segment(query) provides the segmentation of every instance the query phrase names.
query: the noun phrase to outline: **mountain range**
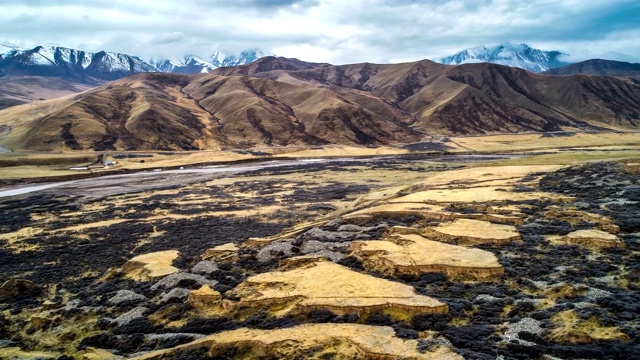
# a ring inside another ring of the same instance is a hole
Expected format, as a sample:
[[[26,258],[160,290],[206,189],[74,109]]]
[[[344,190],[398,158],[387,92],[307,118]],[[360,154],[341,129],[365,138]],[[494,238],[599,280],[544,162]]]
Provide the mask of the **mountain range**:
[[[87,52],[80,50],[50,46],[38,46],[32,49],[23,49],[0,45],[0,76],[37,76],[58,77],[82,83],[95,85],[114,80],[137,73],[150,72],[164,72],[193,74],[209,72],[219,67],[237,66],[249,63],[268,54],[257,50],[245,50],[238,56],[228,56],[223,58],[219,52],[214,52],[210,60],[204,60],[196,56],[188,56],[179,61],[165,60],[152,61],[147,62],[136,56],[119,53],[101,51],[96,53]]]
[[[524,43],[518,44],[507,43],[488,47],[484,46],[479,46],[463,50],[453,55],[435,60],[440,63],[450,65],[457,65],[469,63],[486,62],[521,68],[534,72],[543,72],[548,70],[568,65],[570,64],[562,60],[562,57],[568,55],[558,51],[545,51],[533,48]]]
[[[152,61],[150,62],[158,71],[163,72],[189,74],[208,73],[219,67],[229,67],[243,65],[250,63],[264,56],[273,55],[257,50],[245,50],[238,56],[231,55],[224,57],[217,51],[213,53],[210,60],[208,61],[198,57],[190,55],[179,61],[168,60]]]
[[[340,144],[374,145],[416,142],[430,135],[468,135],[521,132],[638,130],[640,123],[640,84],[636,79],[578,75],[556,76],[537,74],[522,69],[489,63],[476,63],[451,66],[427,60],[397,64],[369,64],[334,65],[267,56],[246,65],[217,69],[207,74],[188,75],[164,73],[141,73],[111,82],[79,94],[33,104],[11,107],[0,112],[0,123],[7,135],[0,139],[0,145],[12,150],[25,149],[47,151],[77,150],[179,150],[247,148],[258,145],[274,146]]]
[[[237,66],[249,63],[268,54],[255,50],[244,51],[238,56],[223,56],[215,51],[209,60],[204,60],[195,56],[188,56],[179,61],[165,60],[152,61],[147,62],[138,57],[125,54],[102,51],[95,53],[61,47],[47,46],[38,46],[32,49],[23,49],[0,45],[0,109],[36,100],[50,99],[83,91],[104,83],[137,73],[154,72],[163,72],[193,74],[209,72],[219,67]]]

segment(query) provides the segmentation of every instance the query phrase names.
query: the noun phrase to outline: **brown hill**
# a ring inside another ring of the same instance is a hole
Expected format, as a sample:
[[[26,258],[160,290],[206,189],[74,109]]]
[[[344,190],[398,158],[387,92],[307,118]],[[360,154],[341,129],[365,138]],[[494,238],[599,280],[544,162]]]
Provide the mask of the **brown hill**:
[[[599,59],[592,59],[582,62],[573,64],[559,68],[549,70],[543,73],[545,74],[552,75],[575,75],[580,74],[584,75],[607,76],[633,78],[633,79],[640,80],[640,63],[633,63]]]
[[[637,130],[640,119],[640,84],[631,79],[587,76],[547,76],[493,64],[442,65],[426,60],[410,63],[383,65],[365,63],[339,66],[304,62],[294,59],[266,57],[248,65],[217,70],[210,74],[192,76],[171,74],[139,74],[107,84],[81,94],[60,99],[14,107],[0,112],[0,123],[9,134],[0,139],[0,144],[10,149],[54,150],[74,149],[121,150],[245,148],[261,144],[274,145],[358,144],[373,145],[414,142],[428,134],[475,134],[528,131],[579,130]]]
[[[18,77],[8,76],[0,77],[0,110],[13,106],[38,100],[45,100],[52,99],[84,91],[92,88],[93,86],[83,84],[69,80],[59,78],[55,78],[35,76],[22,76]]]

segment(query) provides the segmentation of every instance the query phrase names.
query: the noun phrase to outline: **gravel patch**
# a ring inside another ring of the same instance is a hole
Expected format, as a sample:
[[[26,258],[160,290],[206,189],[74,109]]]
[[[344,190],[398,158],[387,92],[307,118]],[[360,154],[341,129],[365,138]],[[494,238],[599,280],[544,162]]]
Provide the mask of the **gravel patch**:
[[[152,292],[163,288],[172,288],[177,287],[181,283],[196,283],[201,286],[206,285],[212,287],[216,285],[217,281],[210,280],[201,275],[186,273],[176,273],[167,276],[162,279],[152,286],[151,287]]]
[[[180,288],[173,288],[168,292],[161,294],[160,299],[160,303],[164,303],[175,300],[182,300],[187,299],[190,293],[190,289]]]
[[[276,255],[281,254],[288,256],[292,256],[292,249],[293,245],[289,242],[285,241],[277,242],[268,245],[264,247],[257,253],[256,257],[258,261],[262,262],[266,262],[272,260]]]
[[[522,318],[519,322],[510,324],[505,332],[503,336],[503,343],[516,342],[521,345],[526,346],[533,346],[537,344],[532,342],[520,339],[518,334],[523,331],[531,333],[540,335],[543,331],[539,321],[532,318]]]
[[[112,321],[121,326],[128,324],[133,321],[137,319],[144,318],[144,314],[145,314],[150,310],[145,307],[137,307],[121,315]]]
[[[206,261],[201,261],[196,264],[191,270],[192,273],[207,275],[209,275],[218,271],[219,271],[218,265],[213,262],[209,261],[204,260]]]
[[[128,304],[132,304],[141,302],[147,300],[146,297],[133,291],[129,290],[119,290],[115,295],[108,300],[109,303],[113,305]]]

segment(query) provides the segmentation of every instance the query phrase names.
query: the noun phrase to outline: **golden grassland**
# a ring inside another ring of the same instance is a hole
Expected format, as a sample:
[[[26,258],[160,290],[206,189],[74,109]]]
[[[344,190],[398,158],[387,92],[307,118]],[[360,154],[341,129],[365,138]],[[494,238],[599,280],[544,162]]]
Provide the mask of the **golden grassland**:
[[[70,166],[84,166],[98,162],[100,158],[111,159],[114,154],[134,155],[153,155],[149,157],[137,157],[116,159],[117,165],[107,169],[95,169],[91,171],[105,173],[126,170],[130,171],[163,168],[172,168],[201,164],[229,164],[240,161],[262,160],[272,158],[297,159],[386,156],[391,155],[409,155],[413,152],[400,147],[385,146],[377,147],[364,147],[333,145],[318,147],[256,147],[249,151],[239,150],[176,151],[120,152],[57,152],[53,153],[29,152],[0,153],[0,179],[32,179],[44,177],[61,177],[78,174],[83,172],[69,170]],[[570,136],[544,137],[540,134],[526,134],[492,135],[468,137],[451,137],[445,144],[451,148],[446,153],[486,154],[499,152],[512,153],[522,152],[522,156],[482,164],[483,166],[576,164],[588,161],[616,160],[634,158],[640,156],[640,133],[580,133]]]

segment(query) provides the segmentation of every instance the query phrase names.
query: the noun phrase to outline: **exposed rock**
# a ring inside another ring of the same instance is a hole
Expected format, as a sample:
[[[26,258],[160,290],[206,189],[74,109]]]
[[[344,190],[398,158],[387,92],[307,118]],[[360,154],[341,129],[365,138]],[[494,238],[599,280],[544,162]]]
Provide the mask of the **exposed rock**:
[[[187,299],[190,293],[190,289],[180,288],[174,288],[167,292],[160,295],[160,302],[163,303],[176,300],[183,300]]]
[[[578,230],[570,233],[563,237],[563,240],[568,244],[573,244],[596,248],[612,248],[610,247],[624,248],[625,246],[624,242],[615,235],[600,230],[590,229],[588,230]]]
[[[260,250],[256,256],[257,260],[261,262],[265,262],[269,261],[273,259],[275,254],[281,253],[282,255],[289,256],[292,254],[291,250],[293,246],[290,242],[284,241],[280,241],[268,245],[264,247]]]
[[[423,231],[424,236],[440,241],[466,245],[467,244],[503,244],[522,239],[514,226],[508,225],[496,224],[484,221],[465,219],[458,219],[454,222],[444,223],[432,228],[428,228]]]
[[[205,260],[198,262],[191,270],[191,272],[198,274],[209,275],[218,271],[219,269],[217,265],[213,262]]]
[[[306,254],[307,254],[324,250],[326,250],[328,246],[333,243],[331,243],[323,242],[315,240],[309,240],[304,242],[301,248],[301,253]]]
[[[121,315],[112,321],[121,326],[126,325],[134,320],[144,318],[144,315],[150,310],[145,307],[137,307]]]
[[[178,268],[172,266],[173,261],[178,258],[179,254],[177,250],[166,250],[157,252],[139,255],[129,260],[123,267],[126,276],[136,280],[149,280],[159,278],[178,272]]]
[[[352,224],[348,224],[340,225],[337,230],[339,232],[356,232],[367,233],[384,229],[389,226],[387,225],[389,224],[384,223],[373,226],[367,227],[363,227],[358,225]]]
[[[395,318],[406,319],[419,314],[443,314],[448,312],[448,305],[432,298],[416,294],[415,289],[410,286],[359,273],[332,262],[315,258],[315,262],[300,265],[300,267],[291,269],[291,265],[285,270],[254,275],[232,291],[240,300],[238,309],[250,309],[276,307],[276,315],[307,313],[313,310],[327,310],[339,315],[352,314],[367,315],[377,311],[387,313]]]
[[[214,305],[218,303],[222,300],[222,296],[219,292],[214,290],[207,285],[203,285],[202,287],[196,290],[190,291],[188,296],[188,300],[192,305],[197,306],[209,306]]]
[[[206,285],[213,286],[217,284],[217,281],[210,280],[201,275],[181,272],[179,273],[175,273],[167,276],[151,286],[151,290],[155,291],[159,289],[166,288],[174,288],[180,286],[181,283],[195,283],[201,286]]]
[[[357,232],[345,231],[326,231],[316,227],[309,230],[302,234],[300,238],[333,242],[344,241],[358,239],[368,239],[369,235]]]
[[[235,244],[231,243],[227,243],[222,245],[207,249],[202,257],[203,260],[211,259],[213,261],[224,262],[222,261],[230,262],[238,260],[238,248]]]
[[[4,301],[9,300],[16,297],[24,295],[31,295],[39,292],[40,288],[33,282],[28,280],[20,279],[11,279],[4,282],[0,287],[0,301]]]
[[[399,235],[383,241],[359,241],[353,242],[351,248],[354,255],[362,260],[366,268],[388,274],[405,274],[418,275],[431,272],[440,272],[450,275],[457,275],[464,274],[476,277],[484,277],[503,273],[503,269],[495,255],[487,251],[475,249],[428,240],[418,235]]]
[[[375,359],[424,359],[461,360],[462,357],[454,353],[446,346],[436,346],[428,352],[422,352],[418,349],[419,341],[396,338],[393,328],[384,326],[375,326],[356,324],[305,324],[290,328],[267,330],[243,328],[211,335],[188,344],[178,346],[172,349],[155,351],[136,358],[136,360],[157,360],[169,358],[178,353],[201,350],[213,357],[224,357],[228,350],[237,358],[314,358]]]
[[[109,303],[113,305],[118,305],[126,303],[127,304],[131,304],[136,303],[147,300],[145,296],[138,294],[133,291],[129,290],[119,290],[115,295],[108,300]]]
[[[323,257],[337,263],[346,257],[347,256],[343,254],[338,252],[326,250],[320,250],[322,251],[312,252],[314,253],[309,253],[308,256],[319,257]]]
[[[538,335],[542,334],[543,330],[540,325],[540,321],[536,320],[532,318],[522,318],[518,323],[509,324],[503,336],[503,343],[513,343],[515,342],[521,345],[528,346],[533,346],[537,344],[529,341],[523,340],[519,338],[519,333],[524,331],[530,333]]]

